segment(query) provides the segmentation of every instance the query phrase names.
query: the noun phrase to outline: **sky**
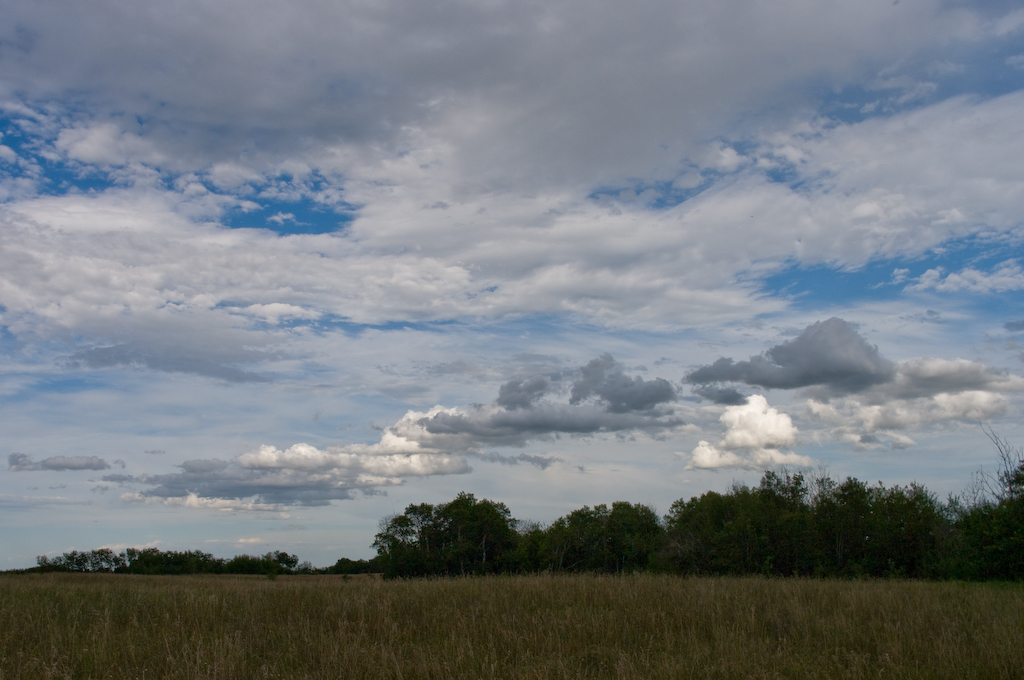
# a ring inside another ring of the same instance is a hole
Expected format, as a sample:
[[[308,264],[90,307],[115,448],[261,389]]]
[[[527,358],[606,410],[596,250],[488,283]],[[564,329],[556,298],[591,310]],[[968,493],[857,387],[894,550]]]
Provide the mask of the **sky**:
[[[34,566],[37,556],[104,547],[202,550],[219,556],[285,550],[319,566],[370,556],[379,520],[414,503],[442,503],[463,491],[507,504],[517,519],[545,523],[585,505],[625,500],[667,513],[674,501],[757,481],[767,468],[902,485],[917,481],[941,498],[961,492],[978,469],[995,469],[996,454],[982,427],[1024,445],[1024,10],[1010,0],[711,1],[507,0],[166,0],[162,2],[5,0],[0,32],[0,569]]]

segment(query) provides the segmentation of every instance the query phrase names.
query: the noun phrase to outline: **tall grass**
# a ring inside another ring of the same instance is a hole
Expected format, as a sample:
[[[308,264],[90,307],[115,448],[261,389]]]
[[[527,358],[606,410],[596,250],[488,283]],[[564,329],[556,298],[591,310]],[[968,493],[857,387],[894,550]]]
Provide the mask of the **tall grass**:
[[[833,678],[1020,678],[1024,668],[1024,587],[1013,585],[880,581],[827,581],[798,579],[558,576],[530,576],[387,582],[369,578],[305,577],[262,578],[215,576],[184,577],[50,574],[0,577],[0,679],[41,678]]]

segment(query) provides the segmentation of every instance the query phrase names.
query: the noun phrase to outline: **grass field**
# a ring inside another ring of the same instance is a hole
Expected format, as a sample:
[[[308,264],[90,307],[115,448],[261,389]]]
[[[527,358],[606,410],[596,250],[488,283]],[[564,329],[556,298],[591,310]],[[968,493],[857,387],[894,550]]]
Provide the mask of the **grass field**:
[[[1024,678],[1024,587],[1019,585],[741,578],[533,576],[391,582],[371,578],[317,577],[166,577],[50,574],[0,577],[0,679],[47,678],[713,678]]]

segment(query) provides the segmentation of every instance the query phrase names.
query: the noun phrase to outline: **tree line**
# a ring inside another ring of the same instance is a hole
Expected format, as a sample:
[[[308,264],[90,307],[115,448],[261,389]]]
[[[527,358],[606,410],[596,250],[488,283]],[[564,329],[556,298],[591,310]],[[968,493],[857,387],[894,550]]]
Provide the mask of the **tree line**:
[[[993,475],[977,474],[967,492],[941,501],[922,485],[894,486],[872,485],[851,477],[841,481],[822,475],[766,471],[756,487],[736,484],[725,493],[713,492],[673,503],[667,515],[660,517],[649,506],[624,502],[580,508],[546,526],[516,522],[506,505],[463,493],[447,504],[410,504],[403,513],[382,519],[374,544],[385,578],[550,571],[615,573],[645,571],[699,575],[746,575],[844,577],[894,577],[971,580],[1024,578],[1024,453],[988,431],[999,455],[999,470]]]
[[[997,450],[1000,464],[995,475],[977,474],[965,493],[941,501],[922,485],[871,485],[850,476],[842,481],[823,475],[766,471],[756,487],[735,484],[725,493],[710,491],[700,496],[676,501],[662,518],[649,506],[624,502],[579,508],[546,526],[515,520],[506,504],[461,493],[447,504],[410,504],[404,512],[383,518],[373,544],[378,556],[370,560],[339,559],[334,565],[320,569],[280,551],[222,559],[200,551],[161,551],[155,548],[63,553],[59,558],[38,557],[36,571],[107,572],[141,574],[332,574],[382,573],[385,578],[549,572],[627,573],[645,571],[697,575],[747,575],[841,577],[893,577],[976,580],[1024,578],[1024,451],[987,431]]]
[[[229,559],[219,558],[203,551],[162,551],[156,548],[129,548],[120,552],[104,549],[88,551],[71,551],[54,558],[37,556],[37,567],[21,571],[60,572],[84,572],[153,575],[218,574],[243,574],[271,576],[293,574],[351,574],[381,572],[375,560],[352,560],[342,557],[333,566],[315,569],[308,561],[300,562],[298,556],[281,551],[274,551],[261,555],[237,555]]]

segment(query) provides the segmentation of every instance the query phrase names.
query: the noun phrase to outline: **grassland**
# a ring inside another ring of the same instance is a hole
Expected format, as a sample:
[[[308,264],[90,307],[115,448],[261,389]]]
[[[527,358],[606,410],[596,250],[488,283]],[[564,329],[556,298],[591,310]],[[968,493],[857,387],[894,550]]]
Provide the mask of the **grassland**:
[[[799,579],[557,576],[549,575],[389,582],[368,578],[318,577],[156,577],[90,574],[0,576],[0,680],[31,678],[408,678],[1012,678],[1024,676],[1024,587],[1016,585],[881,581],[840,581]]]

